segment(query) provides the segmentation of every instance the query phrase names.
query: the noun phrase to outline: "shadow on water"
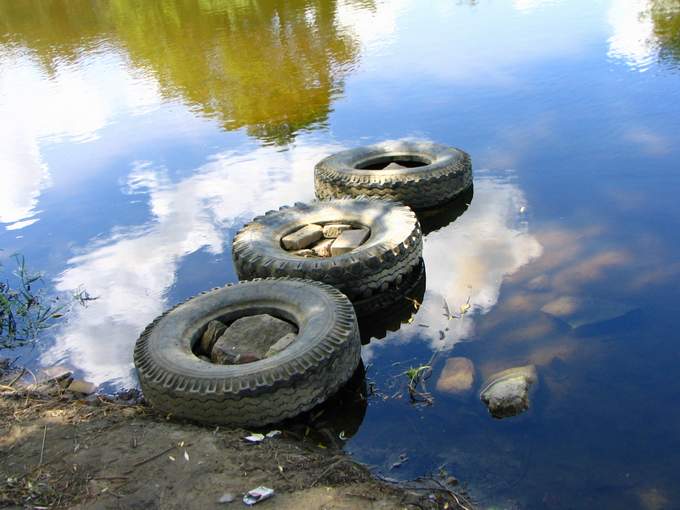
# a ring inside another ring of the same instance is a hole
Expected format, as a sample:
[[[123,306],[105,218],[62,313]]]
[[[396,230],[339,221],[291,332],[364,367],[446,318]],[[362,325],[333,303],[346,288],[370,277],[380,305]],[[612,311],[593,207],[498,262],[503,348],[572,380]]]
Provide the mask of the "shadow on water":
[[[293,435],[302,438],[307,438],[316,443],[320,443],[327,447],[342,448],[346,440],[354,436],[358,431],[366,415],[368,404],[368,392],[364,365],[361,361],[358,367],[350,379],[339,391],[326,401],[311,410],[281,424],[282,428]]]
[[[403,323],[411,321],[422,302],[426,287],[426,272],[424,263],[421,259],[419,266],[406,276],[398,289],[387,291],[392,295],[384,297],[392,304],[374,313],[359,317],[358,320],[362,344],[366,345],[373,339],[383,339],[387,333],[397,331]]]

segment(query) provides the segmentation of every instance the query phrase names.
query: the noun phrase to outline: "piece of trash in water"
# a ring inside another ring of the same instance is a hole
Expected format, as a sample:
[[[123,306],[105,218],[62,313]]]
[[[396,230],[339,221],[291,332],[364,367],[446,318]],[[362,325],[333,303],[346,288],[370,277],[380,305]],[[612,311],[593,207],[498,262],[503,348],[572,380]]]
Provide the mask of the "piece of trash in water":
[[[344,430],[340,432],[338,438],[344,441],[346,441],[348,439],[346,435]]]
[[[189,462],[190,459],[188,453],[186,449],[184,452],[184,457],[187,462]]]
[[[274,496],[274,490],[270,488],[264,486],[260,486],[250,491],[243,497],[243,501],[246,505],[251,506],[262,501],[270,498]]]
[[[405,453],[401,453],[399,457],[399,460],[391,465],[390,470],[397,468],[398,468],[402,465],[408,461],[408,457]]]
[[[282,433],[280,430],[272,430],[265,435],[260,433],[254,433],[250,435],[244,437],[244,440],[249,443],[256,444],[260,443],[266,439],[270,439],[274,438],[278,436]]]
[[[175,457],[171,456],[173,455],[168,455],[169,459],[174,462],[176,460]]]
[[[262,434],[258,433],[255,433],[248,436],[244,437],[244,440],[247,442],[256,444],[262,442],[265,438],[266,437]]]
[[[233,502],[236,498],[235,497],[232,493],[225,493],[218,499],[218,503],[224,504]]]

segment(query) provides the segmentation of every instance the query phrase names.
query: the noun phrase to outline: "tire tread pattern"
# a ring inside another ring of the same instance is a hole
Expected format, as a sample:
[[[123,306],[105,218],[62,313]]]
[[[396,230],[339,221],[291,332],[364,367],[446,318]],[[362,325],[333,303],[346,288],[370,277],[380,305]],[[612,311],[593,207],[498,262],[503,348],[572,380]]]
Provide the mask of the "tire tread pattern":
[[[305,280],[306,284],[314,285],[321,288],[330,295],[335,309],[335,322],[327,337],[319,340],[316,346],[303,355],[289,362],[282,363],[266,373],[255,374],[227,379],[223,378],[199,378],[180,373],[159,363],[153,354],[149,339],[157,326],[166,316],[181,307],[187,300],[171,308],[159,316],[146,327],[137,341],[134,352],[134,359],[143,393],[147,399],[156,410],[178,417],[200,422],[238,426],[260,426],[281,421],[307,410],[324,401],[334,393],[349,379],[359,363],[361,346],[356,318],[352,307],[347,298],[334,288],[320,283]],[[200,294],[218,291],[223,288],[217,288]]]

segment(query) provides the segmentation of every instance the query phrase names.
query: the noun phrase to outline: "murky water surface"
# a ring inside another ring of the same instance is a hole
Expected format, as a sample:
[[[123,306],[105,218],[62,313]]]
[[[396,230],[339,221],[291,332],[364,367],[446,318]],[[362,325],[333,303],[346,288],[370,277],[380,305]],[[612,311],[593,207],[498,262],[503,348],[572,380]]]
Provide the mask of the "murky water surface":
[[[680,307],[680,2],[673,0],[550,1],[272,0],[83,1],[0,0],[0,258],[6,267],[10,253],[22,252],[33,268],[47,271],[51,289],[64,292],[83,286],[99,299],[75,313],[24,358],[34,365],[66,364],[107,389],[135,384],[131,355],[138,332],[163,309],[201,290],[236,280],[229,255],[232,235],[248,219],[273,207],[313,199],[312,168],[319,159],[339,149],[391,138],[414,137],[459,146],[472,155],[475,172],[474,196],[465,212],[448,210],[434,214],[424,250],[428,287],[414,319],[363,348],[368,380],[374,391],[360,427],[345,445],[356,457],[392,477],[412,478],[444,469],[462,480],[482,508],[680,508],[680,390],[677,322]],[[503,421],[492,419],[476,395],[484,379],[497,370],[535,363],[540,379],[527,414]],[[448,357],[468,357],[476,367],[473,388],[460,396],[437,390],[437,381]],[[428,363],[436,351],[428,387],[435,401],[431,406],[412,404],[405,389],[405,369]],[[400,318],[385,318],[385,326],[396,329]],[[391,468],[402,452],[409,461]],[[457,316],[449,321],[443,303]]]

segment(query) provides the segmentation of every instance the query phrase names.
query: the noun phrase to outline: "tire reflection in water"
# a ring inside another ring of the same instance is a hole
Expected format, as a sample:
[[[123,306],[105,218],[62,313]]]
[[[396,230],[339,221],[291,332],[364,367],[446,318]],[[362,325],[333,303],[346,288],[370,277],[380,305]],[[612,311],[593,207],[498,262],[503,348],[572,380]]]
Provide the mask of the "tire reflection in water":
[[[421,225],[422,232],[424,236],[447,226],[463,214],[468,208],[472,201],[474,193],[474,186],[470,185],[467,189],[463,191],[451,201],[439,207],[417,211],[417,216]]]
[[[341,449],[344,445],[344,441],[357,433],[364,419],[368,404],[367,397],[368,393],[365,368],[362,361],[348,382],[336,393],[330,398],[321,404],[295,418],[286,421],[281,424],[281,428],[288,434],[316,445],[320,444],[326,447]]]

